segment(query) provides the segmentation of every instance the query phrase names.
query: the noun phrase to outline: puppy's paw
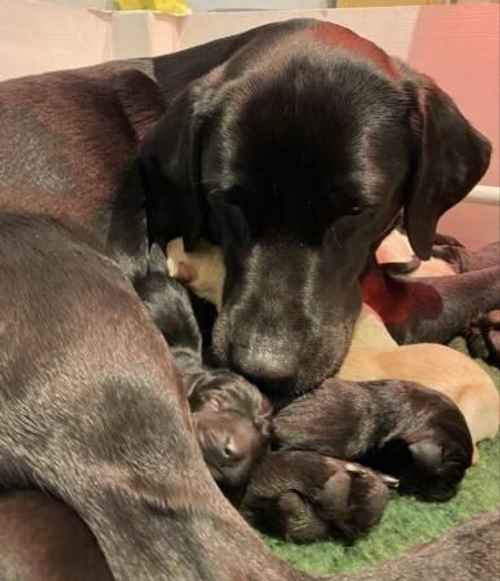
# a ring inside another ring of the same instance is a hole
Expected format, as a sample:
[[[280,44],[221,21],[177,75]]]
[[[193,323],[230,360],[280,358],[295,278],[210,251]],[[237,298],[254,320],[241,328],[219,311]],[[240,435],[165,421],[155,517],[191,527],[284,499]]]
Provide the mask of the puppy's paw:
[[[425,500],[442,501],[448,500],[456,494],[458,487],[466,472],[472,463],[473,445],[468,431],[457,430],[452,434],[430,434],[417,438],[410,434],[407,439],[407,449],[402,453],[394,464],[396,472],[400,479],[400,489],[402,493],[413,494]]]
[[[313,542],[319,539],[328,537],[330,533],[330,529],[328,521],[324,520],[319,516],[311,503],[305,498],[297,492],[291,490],[284,493],[277,498],[276,513],[280,536],[282,536],[288,541],[299,543]]]
[[[286,451],[267,454],[253,474],[241,506],[242,513],[255,526],[295,542],[310,542],[331,536],[341,536],[351,539],[366,532],[380,520],[389,496],[389,486],[397,486],[397,480],[380,474],[359,465],[334,459],[312,452]]]
[[[383,513],[389,497],[389,488],[397,488],[399,483],[396,478],[378,473],[358,464],[328,459],[334,471],[325,483],[314,500],[315,507],[322,519],[330,523],[332,527],[348,538],[354,538],[365,533],[379,521]]]
[[[471,323],[467,336],[467,345],[470,352],[473,357],[480,358],[500,368],[500,309],[496,309],[477,318]]]

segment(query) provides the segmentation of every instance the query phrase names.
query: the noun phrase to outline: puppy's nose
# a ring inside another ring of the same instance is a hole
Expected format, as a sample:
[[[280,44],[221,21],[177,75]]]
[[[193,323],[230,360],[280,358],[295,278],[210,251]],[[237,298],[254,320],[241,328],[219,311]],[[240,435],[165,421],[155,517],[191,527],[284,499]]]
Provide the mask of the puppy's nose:
[[[254,381],[262,388],[267,383],[279,383],[286,382],[289,378],[293,376],[293,370],[289,360],[270,350],[257,347],[249,347],[237,344],[232,346],[231,353],[231,366],[237,371],[248,378],[249,380]]]

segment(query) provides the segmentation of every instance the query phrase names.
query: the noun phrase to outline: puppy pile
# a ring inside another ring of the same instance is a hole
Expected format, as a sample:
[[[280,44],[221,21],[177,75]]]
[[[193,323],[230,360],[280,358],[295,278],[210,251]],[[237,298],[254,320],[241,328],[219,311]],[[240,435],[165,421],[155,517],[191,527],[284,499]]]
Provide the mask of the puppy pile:
[[[352,538],[365,533],[381,519],[392,488],[425,500],[445,501],[455,494],[466,471],[479,457],[476,445],[479,441],[496,436],[500,421],[500,396],[490,376],[468,357],[444,345],[427,343],[399,346],[389,333],[382,318],[365,303],[354,329],[352,343],[336,378],[327,380],[314,390],[273,411],[269,400],[256,387],[234,373],[205,370],[196,375],[189,366],[183,370],[188,384],[197,383],[190,391],[190,401],[204,458],[220,487],[254,526],[296,542],[307,542],[334,535]],[[179,239],[167,246],[169,274],[185,282],[196,294],[219,307],[225,273],[220,249],[203,242],[199,252],[186,253]],[[435,258],[423,263],[412,261],[403,250],[408,248],[405,236],[396,230],[381,245],[377,256],[383,269],[405,271],[413,277],[428,275],[439,276],[454,273],[452,263]],[[200,343],[199,339],[192,347],[192,354],[201,369]],[[211,381],[211,376],[224,373],[219,381]],[[165,285],[171,284],[165,272]]]

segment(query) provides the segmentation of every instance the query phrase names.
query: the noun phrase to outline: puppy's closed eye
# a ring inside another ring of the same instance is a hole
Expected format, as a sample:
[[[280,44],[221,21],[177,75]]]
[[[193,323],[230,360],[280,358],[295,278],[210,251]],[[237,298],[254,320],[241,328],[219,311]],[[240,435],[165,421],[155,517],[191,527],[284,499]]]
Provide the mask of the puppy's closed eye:
[[[237,460],[241,457],[241,451],[238,450],[235,440],[229,436],[228,436],[225,441],[222,451],[223,456],[228,460],[233,462]]]

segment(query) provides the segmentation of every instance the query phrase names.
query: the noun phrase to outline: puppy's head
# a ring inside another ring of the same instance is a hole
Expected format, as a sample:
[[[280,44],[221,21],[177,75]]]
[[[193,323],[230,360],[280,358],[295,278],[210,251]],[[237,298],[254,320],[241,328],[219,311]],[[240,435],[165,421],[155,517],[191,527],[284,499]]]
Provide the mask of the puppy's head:
[[[445,210],[465,196],[486,170],[490,153],[489,143],[469,125],[450,98],[429,80],[394,62],[370,42],[334,24],[310,22],[295,31],[254,39],[180,95],[142,147],[142,165],[147,188],[150,235],[164,243],[181,235],[189,252],[201,236],[221,246],[227,271],[221,308],[214,332],[214,351],[220,363],[232,367],[279,394],[309,390],[337,370],[345,354],[361,303],[358,279],[371,252],[403,208],[410,241],[418,257],[428,258],[437,220]]]
[[[227,371],[213,372],[211,379],[200,388],[196,388],[190,396],[190,405],[192,410],[196,434],[206,463],[216,482],[224,489],[234,489],[242,486],[247,482],[252,467],[265,451],[269,440],[271,408],[266,398],[262,396],[256,388],[241,378]]]
[[[216,482],[222,487],[228,487],[232,488],[244,485],[248,479],[253,463],[264,453],[266,440],[251,419],[235,411],[221,411],[217,412],[206,410],[192,414],[199,443],[206,463]]]

